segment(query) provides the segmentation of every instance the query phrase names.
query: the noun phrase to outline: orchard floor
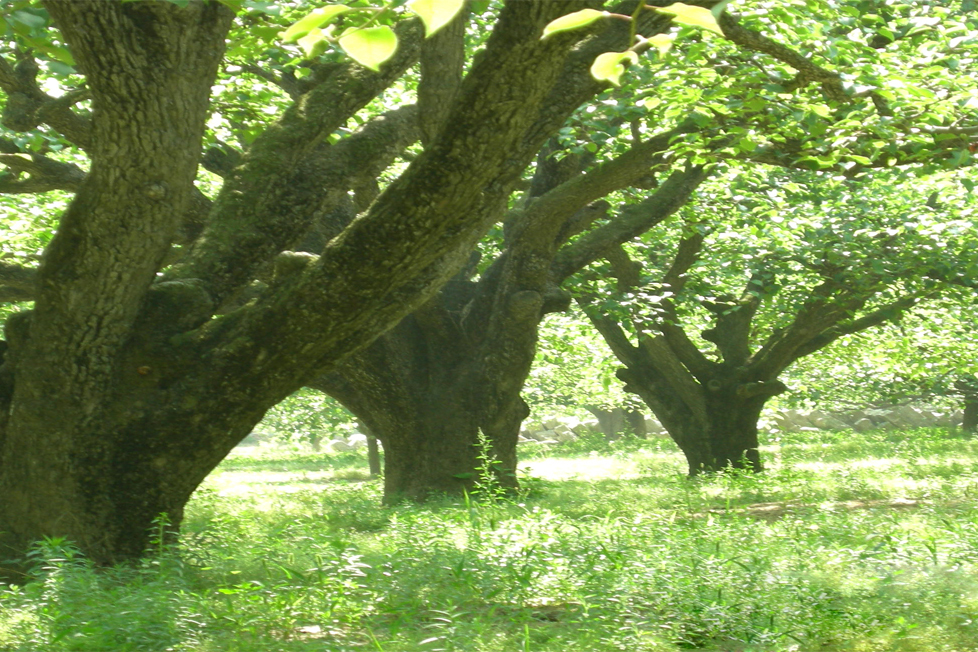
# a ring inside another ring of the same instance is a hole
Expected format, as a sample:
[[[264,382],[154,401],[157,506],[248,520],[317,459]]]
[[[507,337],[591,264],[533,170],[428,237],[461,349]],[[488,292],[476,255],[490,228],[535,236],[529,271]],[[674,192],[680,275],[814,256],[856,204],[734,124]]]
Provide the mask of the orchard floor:
[[[380,484],[367,476],[365,457],[350,452],[339,456],[269,450],[231,456],[202,488],[190,505],[181,542],[135,566],[96,571],[57,541],[37,548],[35,580],[20,587],[0,587],[0,650],[155,651],[491,652],[536,651],[875,651],[978,652],[978,441],[942,430],[823,433],[786,436],[763,449],[770,470],[758,476],[727,475],[693,480],[684,477],[682,459],[669,441],[579,442],[526,454],[523,495],[513,500],[487,495],[480,501],[446,501],[380,509]]]

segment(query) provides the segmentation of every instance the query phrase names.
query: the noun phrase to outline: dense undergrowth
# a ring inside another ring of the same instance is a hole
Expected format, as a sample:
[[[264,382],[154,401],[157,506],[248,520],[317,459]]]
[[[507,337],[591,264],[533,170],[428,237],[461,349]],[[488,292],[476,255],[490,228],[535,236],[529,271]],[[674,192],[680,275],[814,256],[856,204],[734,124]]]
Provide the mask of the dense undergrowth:
[[[482,499],[379,508],[380,482],[368,479],[365,459],[353,453],[341,457],[282,452],[229,458],[198,493],[189,508],[180,544],[159,549],[143,563],[106,570],[92,568],[64,542],[49,541],[35,549],[33,575],[23,585],[0,587],[0,650],[155,651],[536,651],[817,650],[965,652],[978,647],[978,442],[939,429],[910,432],[812,433],[771,442],[764,450],[770,469],[759,476],[728,475],[690,480],[682,476],[683,460],[668,441],[578,442],[531,457],[524,495],[504,500],[487,488]]]

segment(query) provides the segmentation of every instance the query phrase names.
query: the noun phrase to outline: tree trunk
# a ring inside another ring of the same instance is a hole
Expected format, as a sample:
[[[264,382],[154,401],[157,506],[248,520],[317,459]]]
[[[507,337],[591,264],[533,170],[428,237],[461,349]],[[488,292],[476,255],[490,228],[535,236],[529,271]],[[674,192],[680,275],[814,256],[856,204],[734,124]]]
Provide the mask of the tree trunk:
[[[35,307],[6,323],[8,347],[0,374],[0,561],[19,557],[42,537],[65,537],[97,563],[112,563],[143,554],[154,522],[163,514],[174,529],[193,490],[269,409],[323,370],[331,370],[424,303],[455,274],[508,199],[507,185],[518,178],[541,144],[574,107],[546,122],[540,115],[574,38],[539,40],[542,26],[579,6],[579,2],[509,3],[452,105],[450,119],[427,150],[317,257],[294,258],[286,253],[327,201],[320,176],[308,173],[317,146],[410,66],[420,43],[420,24],[407,20],[397,27],[409,36],[379,75],[349,62],[331,68],[244,152],[211,208],[204,233],[188,249],[180,263],[162,272],[192,200],[210,96],[233,15],[218,3],[53,1],[46,5],[85,76],[92,109],[83,146],[93,162],[45,252],[36,276]],[[221,310],[239,291],[272,267],[275,274],[257,299],[227,312]],[[476,425],[495,433],[499,408],[481,411]]]
[[[431,305],[418,314],[412,315],[335,373],[322,376],[309,385],[338,399],[382,443],[384,450],[384,502],[390,504],[404,499],[423,500],[432,495],[471,492],[488,470],[503,489],[516,489],[516,447],[521,424],[530,411],[519,395],[533,355],[533,341],[521,353],[523,372],[514,377],[491,373],[487,365],[485,349],[439,319],[432,319],[433,314],[448,319],[440,306]],[[481,431],[486,449],[479,443]],[[528,334],[535,341],[535,328]]]
[[[378,439],[372,434],[367,434],[368,465],[369,473],[371,477],[379,476],[381,472],[381,466],[378,442]]]
[[[964,398],[964,404],[962,428],[965,432],[978,432],[978,396],[971,395]]]
[[[618,376],[626,382],[626,390],[638,394],[650,408],[686,457],[690,475],[719,471],[731,468],[763,471],[759,455],[757,422],[769,395],[743,397],[736,391],[744,385],[732,384],[712,391],[697,384],[698,399],[693,410],[681,393],[667,387],[669,379],[657,377],[647,369],[626,368],[619,370]]]

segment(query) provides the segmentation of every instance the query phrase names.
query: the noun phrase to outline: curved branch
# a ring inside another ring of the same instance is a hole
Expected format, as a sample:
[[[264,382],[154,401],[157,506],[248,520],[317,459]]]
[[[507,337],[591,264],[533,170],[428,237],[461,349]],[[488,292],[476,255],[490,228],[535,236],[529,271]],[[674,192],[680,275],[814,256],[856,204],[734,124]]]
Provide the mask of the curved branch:
[[[725,36],[736,44],[746,49],[766,54],[794,68],[799,71],[794,80],[785,85],[785,89],[789,92],[813,83],[819,83],[824,93],[829,99],[844,102],[851,102],[853,98],[845,89],[841,77],[838,73],[825,69],[790,48],[741,25],[734,16],[727,12],[723,12],[718,22]],[[869,96],[881,115],[891,116],[892,112],[884,98],[874,91],[864,93]]]
[[[809,355],[829,345],[844,335],[856,333],[899,318],[904,312],[917,304],[921,297],[914,295],[910,295],[899,299],[883,306],[857,319],[837,325],[823,332],[797,349],[796,359]]]
[[[651,196],[639,203],[626,208],[613,220],[563,247],[557,255],[551,268],[551,275],[557,282],[561,282],[603,256],[611,246],[623,243],[647,231],[664,220],[688,202],[691,195],[709,174],[704,168],[695,166],[672,174]]]
[[[223,187],[202,237],[195,242],[186,259],[171,273],[173,278],[199,278],[218,305],[255,275],[257,269],[279,252],[287,248],[306,231],[321,194],[316,161],[310,159],[328,136],[391,84],[417,61],[422,38],[420,21],[410,20],[397,25],[400,46],[394,58],[386,63],[380,74],[351,62],[337,68],[329,79],[315,87],[294,104],[252,144],[241,164],[234,168]]]
[[[452,21],[443,27],[433,36],[425,41],[420,55],[420,78],[418,84],[418,104],[421,110],[422,143],[427,146],[434,141],[446,118],[461,84],[465,59],[465,34],[468,24],[469,8],[467,4]]]
[[[84,150],[91,148],[91,124],[89,119],[80,116],[71,110],[73,105],[90,97],[87,90],[79,89],[56,98],[44,93],[36,82],[37,65],[28,54],[21,54],[17,66],[12,66],[4,57],[0,57],[0,87],[8,97],[3,116],[3,125],[12,130],[20,132],[29,131],[41,124],[47,124],[73,144]]]
[[[76,191],[87,174],[73,164],[61,162],[38,154],[0,154],[0,164],[6,167],[12,174],[0,174],[0,193],[10,194],[21,193],[39,193],[54,190]],[[30,175],[27,179],[20,179],[21,174]]]

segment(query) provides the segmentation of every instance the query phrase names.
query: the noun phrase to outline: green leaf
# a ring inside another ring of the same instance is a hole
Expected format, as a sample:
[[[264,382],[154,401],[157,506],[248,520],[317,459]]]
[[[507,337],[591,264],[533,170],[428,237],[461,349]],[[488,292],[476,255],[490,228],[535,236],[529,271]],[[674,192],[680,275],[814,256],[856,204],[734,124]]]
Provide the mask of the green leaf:
[[[349,56],[362,65],[377,72],[381,64],[391,58],[396,51],[398,42],[396,35],[390,27],[382,26],[373,28],[361,29],[356,29],[347,33],[339,39],[339,43]]]
[[[75,63],[74,59],[70,51],[66,48],[59,46],[52,46],[44,51],[53,59],[68,66],[73,66]]]
[[[289,27],[282,35],[282,39],[286,42],[292,42],[309,33],[314,29],[319,28],[341,15],[353,10],[349,7],[345,5],[329,5],[315,10]]]
[[[723,33],[718,24],[716,18],[710,10],[705,8],[688,5],[684,3],[675,3],[665,7],[656,8],[657,11],[673,15],[673,22],[684,25],[694,26],[723,36]]]
[[[9,16],[9,19],[33,29],[40,29],[46,27],[47,21],[43,17],[31,13],[27,11],[20,10],[12,12]]]
[[[309,59],[319,53],[319,45],[326,40],[327,34],[322,30],[318,28],[313,28],[304,36],[298,40],[298,44],[303,50]]]
[[[425,24],[426,37],[430,37],[457,16],[464,4],[464,0],[410,0],[407,4],[408,9],[417,14]]]
[[[610,52],[604,53],[598,56],[593,63],[590,69],[592,76],[599,81],[608,81],[616,86],[620,86],[620,76],[625,72],[625,65],[622,63],[627,60],[630,63],[635,63],[639,60],[635,52],[629,50],[622,52]]]
[[[565,31],[570,31],[584,27],[609,14],[608,12],[591,9],[582,9],[582,10],[566,15],[552,21],[545,26],[541,38],[546,38],[552,34]]]
[[[676,36],[675,34],[658,34],[646,40],[656,48],[661,56],[665,56],[673,46]]]
[[[639,102],[645,109],[650,110],[655,108],[662,104],[662,99],[657,96],[652,96],[643,99]]]
[[[729,4],[730,0],[721,0],[718,4],[714,5],[710,11],[714,16],[718,19],[728,4]]]

